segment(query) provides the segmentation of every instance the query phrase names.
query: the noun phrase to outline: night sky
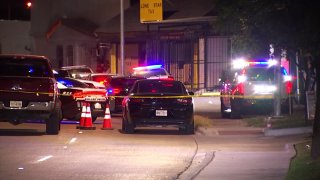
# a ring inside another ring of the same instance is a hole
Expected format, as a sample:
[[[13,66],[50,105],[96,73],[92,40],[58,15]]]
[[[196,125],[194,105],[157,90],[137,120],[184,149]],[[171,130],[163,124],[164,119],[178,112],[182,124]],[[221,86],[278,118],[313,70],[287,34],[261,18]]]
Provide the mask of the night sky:
[[[29,1],[27,0],[0,0],[0,19],[9,20],[30,20],[30,9],[27,8],[26,3]]]

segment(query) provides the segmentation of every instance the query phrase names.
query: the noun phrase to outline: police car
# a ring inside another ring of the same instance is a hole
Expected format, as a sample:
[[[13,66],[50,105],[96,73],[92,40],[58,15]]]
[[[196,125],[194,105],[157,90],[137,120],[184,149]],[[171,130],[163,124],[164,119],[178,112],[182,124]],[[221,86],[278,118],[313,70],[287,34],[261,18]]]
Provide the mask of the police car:
[[[141,76],[148,79],[172,79],[173,81],[173,76],[171,76],[167,70],[162,67],[162,65],[150,65],[148,66],[142,66],[133,68],[133,72],[132,75],[135,76]]]
[[[224,71],[220,80],[221,94],[221,115],[225,118],[231,117],[232,118],[240,118],[245,113],[255,108],[262,111],[271,110],[273,106],[274,94],[279,91],[281,94],[281,112],[289,112],[289,98],[292,91],[292,78],[284,67],[281,67],[279,72],[279,66],[277,65],[277,61],[264,59],[260,60],[249,60],[239,59],[234,61],[230,70]],[[278,87],[275,80],[275,74],[280,73],[281,81],[280,87]]]

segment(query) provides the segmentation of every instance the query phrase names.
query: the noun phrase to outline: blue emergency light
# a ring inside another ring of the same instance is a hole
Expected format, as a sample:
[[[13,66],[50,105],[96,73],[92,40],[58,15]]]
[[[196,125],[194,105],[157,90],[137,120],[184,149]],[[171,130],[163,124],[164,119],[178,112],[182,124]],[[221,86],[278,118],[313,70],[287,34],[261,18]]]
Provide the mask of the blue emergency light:
[[[145,66],[137,67],[133,68],[133,70],[138,71],[143,70],[147,70],[158,69],[162,67],[162,65],[151,65],[149,66]]]

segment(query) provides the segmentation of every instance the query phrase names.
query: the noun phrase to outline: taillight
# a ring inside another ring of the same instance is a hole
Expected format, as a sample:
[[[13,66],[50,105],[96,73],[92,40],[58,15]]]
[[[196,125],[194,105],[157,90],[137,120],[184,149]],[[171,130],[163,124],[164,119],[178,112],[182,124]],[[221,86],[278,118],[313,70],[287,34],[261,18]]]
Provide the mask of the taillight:
[[[243,95],[244,93],[244,84],[242,83],[241,83],[237,84],[237,85],[232,91],[232,95],[237,94],[238,93]]]
[[[293,85],[291,81],[287,81],[285,84],[286,88],[286,92],[287,94],[291,94]]]
[[[72,95],[74,99],[79,98],[84,98],[84,95],[82,91],[78,91],[72,94]]]
[[[107,93],[109,94],[107,95],[116,95],[120,93],[121,91],[122,90],[118,88],[114,88],[112,89],[108,89]]]
[[[191,104],[192,103],[192,99],[190,98],[179,98],[175,100],[180,104]]]

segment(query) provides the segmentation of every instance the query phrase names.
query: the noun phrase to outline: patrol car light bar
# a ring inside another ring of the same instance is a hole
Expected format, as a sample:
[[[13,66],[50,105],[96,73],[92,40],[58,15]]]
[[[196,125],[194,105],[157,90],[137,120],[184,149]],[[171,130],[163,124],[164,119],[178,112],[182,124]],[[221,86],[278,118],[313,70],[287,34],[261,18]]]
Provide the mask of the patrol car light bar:
[[[254,66],[269,67],[277,64],[277,61],[272,59],[266,60],[261,60],[247,61],[243,58],[240,58],[233,60],[232,63],[234,69],[240,69],[244,68],[248,66]]]
[[[137,67],[133,68],[133,70],[138,71],[142,70],[146,70],[157,69],[162,67],[162,65],[151,65],[149,66],[145,66]]]

